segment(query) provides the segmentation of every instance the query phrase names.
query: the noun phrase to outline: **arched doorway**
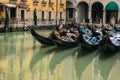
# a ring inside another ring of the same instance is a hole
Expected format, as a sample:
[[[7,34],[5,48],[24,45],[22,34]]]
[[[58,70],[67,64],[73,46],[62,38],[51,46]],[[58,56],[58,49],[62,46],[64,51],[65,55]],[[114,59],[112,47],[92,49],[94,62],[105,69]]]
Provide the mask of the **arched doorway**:
[[[106,11],[106,23],[110,23],[111,18],[115,17],[114,18],[116,23],[117,23],[118,13],[118,9],[119,9],[118,5],[114,2],[110,2],[106,5],[105,9]]]
[[[66,4],[67,4],[66,9],[66,21],[69,22],[73,22],[73,21],[75,18],[75,9],[74,5],[71,1],[67,1]]]
[[[77,17],[79,21],[79,22],[83,22],[85,19],[85,22],[88,22],[88,4],[85,2],[80,2],[78,5],[78,13]]]
[[[93,4],[92,7],[92,23],[99,23],[104,21],[102,21],[103,17],[103,5],[99,2],[97,2]]]

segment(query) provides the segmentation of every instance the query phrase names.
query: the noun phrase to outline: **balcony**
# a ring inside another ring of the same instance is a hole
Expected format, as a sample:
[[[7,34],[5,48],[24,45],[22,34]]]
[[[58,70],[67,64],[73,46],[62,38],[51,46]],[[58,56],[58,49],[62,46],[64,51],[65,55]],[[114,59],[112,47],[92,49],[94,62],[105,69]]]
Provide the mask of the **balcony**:
[[[65,0],[69,2],[74,2],[74,0]]]
[[[42,19],[42,21],[47,21],[47,19]]]
[[[64,21],[64,19],[62,18],[60,18],[60,21]]]
[[[49,2],[49,6],[53,6],[53,2]]]
[[[65,5],[62,3],[60,3],[60,6],[63,7]]]
[[[51,19],[51,21],[54,21],[54,19]]]
[[[45,5],[48,3],[46,1],[41,1],[43,2],[40,4]]]
[[[19,0],[9,0],[10,3],[15,3]]]
[[[33,3],[34,4],[38,4],[40,2],[38,0],[34,0]]]
[[[50,19],[47,21],[54,21],[54,19]]]
[[[21,0],[21,2],[27,2],[27,0]]]
[[[10,0],[10,2],[13,1],[18,1],[16,0]]]

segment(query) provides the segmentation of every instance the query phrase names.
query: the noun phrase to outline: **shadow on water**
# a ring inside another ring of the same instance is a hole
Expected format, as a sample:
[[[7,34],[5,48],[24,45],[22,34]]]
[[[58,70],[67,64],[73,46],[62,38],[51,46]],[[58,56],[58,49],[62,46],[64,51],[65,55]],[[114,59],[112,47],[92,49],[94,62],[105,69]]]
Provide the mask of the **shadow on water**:
[[[78,52],[78,55],[76,59],[75,66],[76,74],[79,80],[81,78],[82,74],[86,68],[92,61],[97,55],[98,51],[98,50],[93,51],[89,51],[80,49]]]
[[[108,80],[108,78],[114,65],[116,61],[119,57],[119,54],[120,52],[115,52],[117,53],[100,53],[100,54],[98,58],[98,68],[100,71],[100,73],[103,78],[103,80]]]
[[[59,48],[55,53],[50,61],[49,66],[51,72],[53,72],[57,65],[61,63],[64,59],[73,54],[74,54],[79,47],[75,47],[73,48],[69,48],[63,49],[65,48]]]
[[[101,52],[99,56],[99,60],[102,60],[103,61],[108,59],[119,53],[120,52],[110,52],[106,51],[108,52]]]
[[[33,50],[35,50],[36,46],[36,41],[37,40],[33,39]]]
[[[41,46],[41,47],[38,52],[34,54],[30,62],[30,69],[32,69],[37,62],[42,59],[47,55],[48,55],[54,51],[56,50],[57,46]]]

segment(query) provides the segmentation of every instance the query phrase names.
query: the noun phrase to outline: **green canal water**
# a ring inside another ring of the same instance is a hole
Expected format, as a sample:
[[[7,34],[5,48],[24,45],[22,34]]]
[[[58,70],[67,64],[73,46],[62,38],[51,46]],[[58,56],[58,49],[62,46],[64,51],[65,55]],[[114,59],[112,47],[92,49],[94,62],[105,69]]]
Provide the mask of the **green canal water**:
[[[96,50],[91,52],[83,50],[79,47],[72,48],[68,49],[61,48],[56,46],[43,46],[34,39],[31,35],[29,31],[27,32],[22,32],[4,33],[0,33],[0,80],[120,80],[120,52],[114,53],[103,53],[99,50]],[[46,36],[52,31],[44,30],[39,30],[38,33],[42,35]]]

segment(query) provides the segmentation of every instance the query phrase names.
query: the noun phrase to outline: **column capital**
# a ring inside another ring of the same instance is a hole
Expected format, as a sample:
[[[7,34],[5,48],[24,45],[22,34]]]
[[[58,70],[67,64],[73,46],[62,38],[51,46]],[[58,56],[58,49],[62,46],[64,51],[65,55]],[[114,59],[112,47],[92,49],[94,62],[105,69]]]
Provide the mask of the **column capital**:
[[[89,8],[88,11],[91,11],[93,9]]]
[[[104,12],[107,10],[103,9],[103,13]]]
[[[117,10],[120,12],[120,9]]]

